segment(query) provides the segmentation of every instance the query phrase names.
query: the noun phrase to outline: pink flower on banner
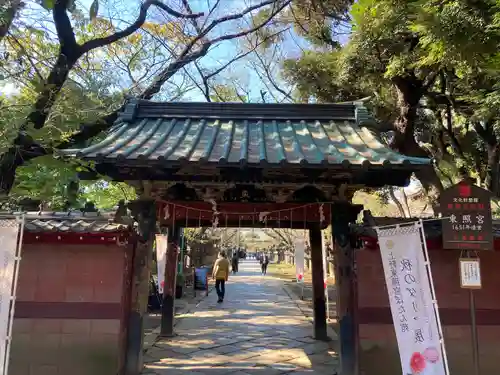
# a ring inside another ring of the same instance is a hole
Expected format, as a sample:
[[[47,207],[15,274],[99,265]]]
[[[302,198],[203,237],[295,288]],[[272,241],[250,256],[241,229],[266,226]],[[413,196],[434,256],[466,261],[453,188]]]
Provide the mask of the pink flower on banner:
[[[423,354],[427,361],[431,362],[432,363],[436,363],[439,359],[439,352],[435,347],[426,348]]]
[[[298,280],[302,280],[302,276],[303,278],[302,274],[299,274],[298,276]]]
[[[161,283],[161,287],[164,288],[164,286],[165,282],[163,280]]]
[[[420,353],[418,352],[414,352],[410,360],[410,366],[413,373],[414,374],[419,374],[423,372],[426,366],[426,360],[424,356]]]

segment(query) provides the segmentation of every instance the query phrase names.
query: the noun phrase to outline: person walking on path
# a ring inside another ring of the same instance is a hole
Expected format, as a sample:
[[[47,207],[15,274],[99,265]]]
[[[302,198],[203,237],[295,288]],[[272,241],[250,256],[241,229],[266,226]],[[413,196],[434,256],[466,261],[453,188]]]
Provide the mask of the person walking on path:
[[[218,303],[222,303],[224,299],[225,291],[225,284],[228,279],[229,273],[230,264],[227,258],[226,259],[226,254],[224,250],[220,251],[218,259],[214,263],[212,276],[216,282],[215,286],[218,297]]]
[[[239,272],[238,271],[239,253],[236,251],[235,251],[232,258],[232,269],[233,273]]]
[[[267,254],[262,256],[261,263],[262,274],[265,275],[266,275],[267,271],[267,268],[269,263],[269,259],[267,255]]]

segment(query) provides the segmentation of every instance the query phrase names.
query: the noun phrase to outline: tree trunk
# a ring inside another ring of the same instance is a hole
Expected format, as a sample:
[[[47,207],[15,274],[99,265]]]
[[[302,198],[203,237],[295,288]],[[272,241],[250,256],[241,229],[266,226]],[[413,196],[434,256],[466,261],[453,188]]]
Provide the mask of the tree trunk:
[[[498,145],[487,145],[487,153],[488,157],[487,162],[487,169],[484,182],[485,187],[489,190],[496,196],[498,195],[499,164],[500,160],[500,150]]]
[[[389,188],[389,194],[391,198],[396,205],[399,211],[401,216],[404,218],[406,218],[406,214],[402,204],[396,196],[394,190],[394,189],[391,185]]]
[[[403,201],[406,207],[408,219],[412,217],[412,215],[411,209],[409,205],[408,197],[403,187],[401,190],[403,198]]]
[[[45,155],[47,154],[46,150],[42,147],[34,142],[32,138],[23,131],[22,130],[14,140],[12,146],[7,149],[7,151],[0,156],[0,197],[8,195],[14,184],[17,168],[33,158]]]
[[[28,125],[33,125],[35,129],[41,129],[44,125],[55,101],[63,86],[68,76],[70,71],[80,56],[79,51],[74,51],[68,56],[61,52],[44,85],[42,90],[38,96],[33,109],[27,117],[25,126]]]
[[[10,0],[10,4],[6,5],[0,14],[0,41],[6,36],[18,12],[21,8],[23,4],[20,0]]]
[[[483,124],[476,122],[474,124],[474,128],[479,137],[486,143],[487,159],[487,167],[482,178],[481,183],[496,196],[498,194],[500,150],[500,145],[495,134],[493,124],[494,126],[494,118],[487,121]],[[481,163],[479,159],[477,163]]]
[[[398,104],[400,112],[394,123],[395,134],[390,146],[407,156],[428,158],[429,156],[425,150],[418,144],[415,138],[415,123],[419,103],[425,91],[422,81],[413,76],[406,77],[398,77],[393,80],[398,96]],[[420,181],[435,212],[439,209],[437,202],[439,195],[443,190],[442,184],[432,165],[424,168],[415,174]]]
[[[26,132],[31,125],[38,130],[44,126],[51,109],[67,78],[70,71],[79,57],[79,51],[73,51],[70,56],[60,53],[57,60],[48,77],[41,92],[39,94],[33,109],[27,117],[12,145],[0,158],[0,196],[8,195],[14,184],[17,168],[28,161],[40,156],[46,155],[47,151],[33,140]]]

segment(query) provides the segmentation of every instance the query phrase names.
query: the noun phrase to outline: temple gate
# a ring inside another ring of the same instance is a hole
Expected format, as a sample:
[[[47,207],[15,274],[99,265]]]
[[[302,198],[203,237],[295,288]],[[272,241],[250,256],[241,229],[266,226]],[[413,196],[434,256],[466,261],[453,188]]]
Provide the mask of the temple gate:
[[[141,245],[137,247],[134,263],[135,276],[134,301],[128,328],[127,374],[137,374],[142,367],[142,332],[152,243],[158,225],[169,227],[169,247],[167,259],[165,287],[162,322],[162,334],[173,334],[173,306],[175,286],[175,271],[180,227],[199,226],[213,226],[215,219],[220,227],[264,227],[261,213],[294,212],[286,217],[270,213],[264,222],[267,227],[291,228],[308,229],[312,261],[314,305],[314,338],[326,341],[326,313],[323,280],[321,229],[332,223],[338,296],[337,307],[342,375],[356,374],[357,352],[355,273],[351,227],[363,207],[351,204],[354,191],[364,187],[403,186],[408,184],[411,174],[419,169],[429,167],[430,160],[403,156],[387,148],[364,127],[374,121],[361,103],[341,104],[251,104],[229,103],[164,103],[133,99],[129,101],[116,123],[103,141],[82,149],[62,151],[64,155],[76,157],[95,163],[95,170],[81,174],[81,178],[97,179],[99,174],[106,175],[117,181],[124,181],[136,187],[141,198],[128,206],[139,223],[138,231]]]

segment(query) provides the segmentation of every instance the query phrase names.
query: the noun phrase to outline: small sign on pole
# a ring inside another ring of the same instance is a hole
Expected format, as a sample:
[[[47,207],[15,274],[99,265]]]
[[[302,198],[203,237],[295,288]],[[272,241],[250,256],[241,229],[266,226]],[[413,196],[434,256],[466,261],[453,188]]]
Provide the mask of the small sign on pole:
[[[461,288],[468,289],[481,289],[482,286],[481,281],[480,262],[479,258],[459,258],[460,270],[460,276]]]

